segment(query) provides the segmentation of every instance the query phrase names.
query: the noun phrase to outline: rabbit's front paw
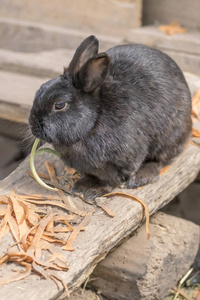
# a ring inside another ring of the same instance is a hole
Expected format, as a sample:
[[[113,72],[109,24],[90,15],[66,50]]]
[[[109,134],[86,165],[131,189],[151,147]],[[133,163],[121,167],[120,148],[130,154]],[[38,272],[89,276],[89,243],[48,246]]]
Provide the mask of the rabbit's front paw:
[[[80,194],[84,195],[87,190],[94,184],[93,180],[89,179],[91,178],[85,177],[83,177],[79,179],[74,185],[72,192],[75,194]]]
[[[91,177],[83,177],[76,182],[73,189],[73,193],[78,194],[76,193],[83,195],[83,196],[85,200],[90,199],[94,199],[112,191],[112,187],[108,186],[110,185],[105,185],[100,182],[97,180]]]
[[[85,200],[90,199],[94,199],[98,197],[100,197],[106,194],[111,192],[112,191],[112,187],[108,186],[94,185],[96,186],[90,187],[86,192],[85,190],[84,197]]]

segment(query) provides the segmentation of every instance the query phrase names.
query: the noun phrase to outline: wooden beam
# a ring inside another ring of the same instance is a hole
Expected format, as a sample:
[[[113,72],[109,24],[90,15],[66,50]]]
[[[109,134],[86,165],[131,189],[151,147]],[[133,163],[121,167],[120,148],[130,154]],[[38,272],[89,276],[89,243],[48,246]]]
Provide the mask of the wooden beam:
[[[0,91],[0,118],[1,118],[22,123],[28,123],[28,118],[33,101],[36,90],[37,91],[41,84],[48,80],[45,78],[41,78],[43,79],[37,77],[24,75],[5,71],[0,71],[1,90]]]
[[[125,237],[129,235],[141,224],[142,212],[140,204],[132,201],[123,197],[114,197],[107,199],[106,205],[115,213],[115,217],[111,218],[104,214],[100,209],[96,211],[87,227],[86,231],[81,233],[75,242],[75,251],[64,253],[70,268],[68,272],[59,272],[71,291],[79,286],[88,276],[93,270],[97,263],[105,257],[107,253]],[[159,181],[137,190],[130,190],[118,189],[118,190],[130,193],[140,198],[145,201],[149,209],[151,215],[165,205],[190,184],[196,177],[200,169],[200,148],[189,144],[188,147],[176,158],[167,172],[161,176]],[[15,299],[19,300],[26,299],[33,300],[38,299],[42,300],[51,299],[56,299],[63,291],[59,293],[55,285],[48,281],[40,279],[38,276],[33,274],[29,278],[19,282],[13,283],[0,287],[0,300]],[[43,189],[26,174],[29,167],[29,158],[27,158],[14,172],[0,183],[0,194],[5,194],[15,190],[16,193],[30,194],[35,193],[45,194],[50,193]],[[61,174],[63,166],[59,159],[49,154],[37,156],[36,167],[38,171],[44,172],[43,161],[47,159],[55,163],[58,173]],[[9,244],[10,246],[13,242],[12,237],[4,238],[0,250],[0,255],[4,254]],[[11,264],[3,266],[0,270],[0,276],[5,276],[8,269],[11,269]]]

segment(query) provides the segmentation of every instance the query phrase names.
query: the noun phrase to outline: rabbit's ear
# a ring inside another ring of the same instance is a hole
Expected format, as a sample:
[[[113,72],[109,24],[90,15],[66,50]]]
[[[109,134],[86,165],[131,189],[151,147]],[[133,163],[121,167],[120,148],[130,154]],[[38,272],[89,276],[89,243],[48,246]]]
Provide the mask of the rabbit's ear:
[[[86,92],[91,92],[95,90],[97,86],[99,86],[104,80],[108,72],[108,71],[110,60],[109,56],[105,53],[101,53],[97,55],[97,56],[90,59],[85,63],[77,75],[77,87],[81,88]]]
[[[77,49],[68,68],[68,71],[73,75],[74,79],[75,79],[78,72],[88,59],[92,57],[97,55],[98,51],[99,43],[95,36],[91,35],[82,42]]]

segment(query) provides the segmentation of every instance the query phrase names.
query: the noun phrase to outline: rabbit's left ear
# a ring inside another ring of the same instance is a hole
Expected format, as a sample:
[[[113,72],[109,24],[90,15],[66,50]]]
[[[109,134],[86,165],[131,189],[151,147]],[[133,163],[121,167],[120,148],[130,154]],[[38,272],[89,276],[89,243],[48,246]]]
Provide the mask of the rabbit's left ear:
[[[82,42],[77,49],[68,68],[68,70],[72,75],[75,80],[77,74],[88,59],[97,55],[98,51],[99,43],[95,36],[91,35]]]
[[[104,80],[108,72],[110,61],[110,60],[109,56],[105,53],[101,53],[97,55],[97,56],[90,59],[84,64],[80,70],[77,75],[76,84],[78,88],[82,88],[85,92],[91,92],[95,90]]]

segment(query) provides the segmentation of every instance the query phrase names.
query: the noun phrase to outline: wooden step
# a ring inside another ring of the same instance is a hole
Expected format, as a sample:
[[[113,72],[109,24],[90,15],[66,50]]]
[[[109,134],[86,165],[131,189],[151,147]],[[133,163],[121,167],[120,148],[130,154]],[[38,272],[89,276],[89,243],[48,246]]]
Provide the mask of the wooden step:
[[[41,5],[41,0],[36,0],[27,2],[27,0],[21,0],[16,2],[12,0],[9,4],[7,1],[0,1],[0,16],[3,17],[14,18],[20,20],[27,20],[39,23],[40,22],[53,25],[60,26],[64,28],[73,28],[76,30],[87,31],[91,34],[95,33],[118,36],[122,36],[126,33],[130,26],[133,28],[141,26],[142,4],[142,0],[110,0],[112,1],[100,0],[93,1],[87,0],[77,0],[73,1],[69,0],[59,0],[59,4],[53,0],[43,1]]]
[[[0,17],[0,48],[24,52],[35,52],[62,48],[65,49],[71,49],[74,51],[83,39],[90,35],[96,33],[93,31],[86,31],[82,28],[79,30],[68,27],[63,27],[30,21],[21,20],[17,19]],[[100,47],[103,51],[115,45],[122,43],[122,36],[115,36],[102,34],[98,33],[97,36],[100,41]]]
[[[29,114],[33,101],[36,90],[37,91],[41,84],[45,82],[48,78],[41,78],[14,73],[2,71],[0,71],[0,80],[1,84],[0,95],[0,118],[18,122],[23,123],[27,123]]]
[[[186,33],[182,34],[175,34],[170,36],[163,32],[159,31],[158,26],[146,26],[139,28],[135,29],[131,29],[128,33],[126,37],[127,42],[135,43],[139,43],[147,45],[151,47],[157,48],[165,52],[173,58],[177,63],[183,71],[190,72],[195,74],[200,75],[200,31],[196,30],[190,30]]]
[[[0,49],[0,70],[15,72],[32,76],[45,77],[52,78],[58,76],[63,73],[63,68],[68,66],[73,56],[75,50],[67,49],[56,49],[47,51],[35,52],[21,52],[3,49]]]

